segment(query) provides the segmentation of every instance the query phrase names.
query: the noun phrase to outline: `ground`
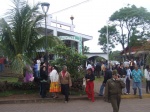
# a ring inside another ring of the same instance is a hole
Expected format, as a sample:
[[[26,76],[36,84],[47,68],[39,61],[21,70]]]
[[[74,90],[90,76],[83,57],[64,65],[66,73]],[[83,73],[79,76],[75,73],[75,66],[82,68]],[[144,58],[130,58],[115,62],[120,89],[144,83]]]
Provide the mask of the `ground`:
[[[112,112],[112,108],[110,103],[104,102],[105,101],[98,99],[100,100],[97,100],[93,103],[87,100],[73,100],[68,103],[65,103],[62,101],[56,103],[52,102],[48,103],[37,103],[19,104],[4,104],[0,105],[0,111],[3,112]],[[149,98],[146,98],[142,99],[123,99],[120,106],[120,111],[118,112],[149,112],[150,110],[149,102],[150,100]]]

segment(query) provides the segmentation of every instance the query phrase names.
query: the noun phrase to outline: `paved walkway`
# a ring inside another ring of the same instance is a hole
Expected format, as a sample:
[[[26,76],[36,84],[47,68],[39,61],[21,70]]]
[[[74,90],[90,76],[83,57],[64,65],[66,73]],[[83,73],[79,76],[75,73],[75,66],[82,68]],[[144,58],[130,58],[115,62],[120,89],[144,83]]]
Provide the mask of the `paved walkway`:
[[[22,103],[29,103],[33,102],[31,103],[44,102],[53,102],[62,101],[64,100],[64,96],[62,95],[60,95],[58,99],[55,99],[51,98],[51,97],[50,93],[46,94],[48,95],[48,98],[44,98],[44,99],[40,97],[39,93],[35,94],[19,95],[14,95],[7,97],[0,97],[0,104],[7,104]],[[100,99],[103,100],[103,97],[98,96],[99,90],[101,83],[97,81],[95,81],[95,98],[96,100]],[[70,100],[87,100],[87,96],[85,95],[79,95],[81,96],[77,95],[79,96],[75,95],[70,95]],[[128,98],[132,99],[130,98],[134,99],[133,98],[139,99],[139,96],[137,95],[133,95],[133,92],[131,88],[131,95],[122,95],[122,99],[130,99]],[[150,98],[150,94],[145,94],[145,88],[142,88],[142,90],[144,94],[143,93],[143,98]]]
[[[68,103],[61,102],[53,103],[40,103],[16,104],[6,104],[0,105],[0,111],[3,112],[112,112],[112,108],[110,103],[105,102],[102,100],[97,100],[93,103],[87,100],[77,100],[75,101],[71,101]],[[150,110],[150,106],[149,101],[150,103],[150,98],[145,98],[143,99],[124,99],[121,101],[120,110],[119,112],[149,112]]]

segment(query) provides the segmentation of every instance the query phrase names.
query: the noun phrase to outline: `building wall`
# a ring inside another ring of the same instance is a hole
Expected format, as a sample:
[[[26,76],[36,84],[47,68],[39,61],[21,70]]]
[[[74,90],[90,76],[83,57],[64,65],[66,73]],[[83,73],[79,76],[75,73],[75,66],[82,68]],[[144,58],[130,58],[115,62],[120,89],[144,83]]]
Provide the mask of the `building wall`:
[[[78,53],[82,54],[82,37],[72,36],[59,36],[60,39],[65,41],[66,40],[74,41],[78,43],[77,44],[78,48],[77,47]],[[73,42],[71,42],[71,46],[74,47],[73,44]]]

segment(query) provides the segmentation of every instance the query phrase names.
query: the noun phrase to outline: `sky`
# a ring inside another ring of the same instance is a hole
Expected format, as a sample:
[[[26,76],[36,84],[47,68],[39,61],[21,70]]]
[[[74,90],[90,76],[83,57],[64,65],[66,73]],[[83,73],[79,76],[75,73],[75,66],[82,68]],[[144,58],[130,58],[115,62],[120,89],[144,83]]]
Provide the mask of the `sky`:
[[[127,6],[127,4],[136,5],[137,7],[141,7],[141,6],[145,8],[149,11],[150,11],[150,0],[28,0],[29,4],[32,4],[30,5],[40,2],[46,2],[50,3],[48,14],[52,14],[53,19],[57,18],[58,21],[62,21],[64,22],[71,23],[70,17],[73,16],[74,18],[73,22],[75,26],[75,27],[74,31],[80,33],[88,35],[93,36],[93,39],[88,41],[84,42],[84,45],[89,47],[90,48],[90,52],[102,52],[99,45],[98,46],[98,41],[99,35],[98,30],[100,30],[107,22],[110,16],[116,11],[123,7]],[[11,4],[11,0],[4,0],[0,5],[0,17],[3,17],[4,13],[10,8]],[[82,1],[87,1],[75,7],[70,8],[66,10],[62,11],[58,13],[53,13],[61,10],[79,3],[84,2]],[[122,50],[121,46],[119,45],[113,50]]]

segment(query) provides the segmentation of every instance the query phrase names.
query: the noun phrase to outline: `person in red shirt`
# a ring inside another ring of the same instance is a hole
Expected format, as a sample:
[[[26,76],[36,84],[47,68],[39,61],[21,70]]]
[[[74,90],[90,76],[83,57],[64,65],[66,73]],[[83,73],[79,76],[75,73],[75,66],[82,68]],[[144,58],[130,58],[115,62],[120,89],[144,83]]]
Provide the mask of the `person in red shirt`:
[[[73,86],[72,85],[71,75],[70,74],[67,70],[67,66],[65,65],[64,64],[63,69],[59,74],[59,84],[61,84],[61,92],[65,97],[65,103],[68,103],[69,99],[69,87]]]
[[[0,72],[3,72],[4,70],[4,63],[5,59],[6,58],[2,57],[0,59]]]

